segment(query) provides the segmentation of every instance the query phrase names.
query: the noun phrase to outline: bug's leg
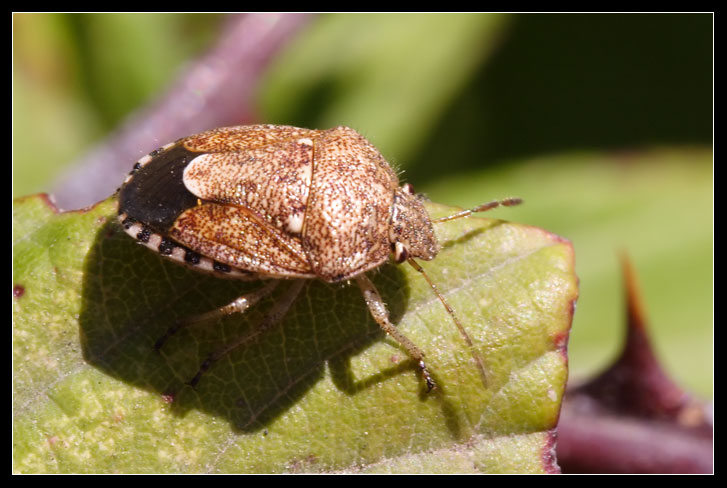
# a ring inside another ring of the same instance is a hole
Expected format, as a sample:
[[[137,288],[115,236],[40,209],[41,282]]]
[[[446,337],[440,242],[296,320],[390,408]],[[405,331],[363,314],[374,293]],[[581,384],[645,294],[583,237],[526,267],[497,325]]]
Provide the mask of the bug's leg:
[[[175,323],[158,339],[154,345],[154,349],[159,351],[169,338],[185,327],[199,323],[216,319],[235,313],[242,313],[257,302],[270,294],[275,289],[280,280],[270,280],[270,282],[260,289],[245,294],[239,297],[232,302],[226,305],[206,313],[180,320]]]
[[[253,341],[262,333],[276,325],[281,321],[297,297],[305,283],[301,278],[292,282],[290,287],[280,299],[276,301],[269,313],[265,316],[259,324],[233,342],[220,349],[210,353],[200,367],[197,373],[188,384],[194,388],[204,373],[217,361],[236,348]]]
[[[436,385],[427,368],[424,361],[424,355],[421,350],[389,321],[389,316],[388,311],[384,302],[374,285],[364,274],[355,278],[361,290],[367,305],[373,317],[382,329],[391,336],[404,347],[409,355],[417,364],[427,385],[427,390],[431,391]]]

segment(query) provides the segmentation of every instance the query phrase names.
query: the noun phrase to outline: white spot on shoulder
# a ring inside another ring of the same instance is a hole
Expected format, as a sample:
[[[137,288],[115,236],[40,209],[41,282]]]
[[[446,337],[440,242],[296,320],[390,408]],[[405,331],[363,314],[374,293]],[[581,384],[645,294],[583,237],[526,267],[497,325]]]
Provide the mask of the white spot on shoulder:
[[[204,166],[209,163],[209,154],[203,154],[193,159],[184,169],[183,174],[183,182],[185,186],[191,193],[200,198],[204,198],[209,185],[207,179],[199,176],[204,173]]]
[[[288,232],[296,234],[300,233],[303,227],[304,215],[303,213],[292,213],[287,220],[287,228]]]
[[[312,146],[313,145],[313,141],[309,138],[301,138],[297,140],[298,143],[302,145]]]

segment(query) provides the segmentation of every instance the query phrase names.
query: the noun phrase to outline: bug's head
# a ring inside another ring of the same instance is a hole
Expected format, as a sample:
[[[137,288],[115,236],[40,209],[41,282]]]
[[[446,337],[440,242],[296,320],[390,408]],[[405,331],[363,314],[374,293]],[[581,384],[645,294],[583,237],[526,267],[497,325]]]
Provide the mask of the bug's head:
[[[392,216],[389,231],[389,238],[391,243],[393,256],[397,263],[402,263],[411,257],[426,260],[432,260],[440,250],[433,229],[432,222],[420,199],[415,195],[411,185],[405,184],[395,192]]]

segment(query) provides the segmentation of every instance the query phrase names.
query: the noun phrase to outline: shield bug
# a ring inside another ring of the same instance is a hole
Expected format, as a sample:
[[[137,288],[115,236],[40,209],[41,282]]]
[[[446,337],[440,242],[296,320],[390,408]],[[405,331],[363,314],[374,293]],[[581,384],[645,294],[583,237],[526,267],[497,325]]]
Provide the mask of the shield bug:
[[[326,130],[312,130],[288,126],[252,125],[221,128],[186,137],[163,146],[138,161],[118,192],[118,214],[125,231],[141,243],[167,257],[201,271],[243,280],[268,280],[264,286],[214,311],[176,323],[155,344],[157,351],[171,335],[188,324],[243,311],[272,292],[281,281],[290,280],[290,286],[254,330],[209,355],[189,384],[195,386],[205,371],[231,350],[254,340],[259,334],[279,323],[308,279],[320,279],[330,283],[355,280],[376,323],[403,346],[418,366],[429,391],[435,386],[420,349],[389,321],[386,305],[365,273],[386,263],[391,255],[396,263],[407,262],[422,273],[452,318],[471,350],[484,381],[484,368],[468,335],[448,303],[414,259],[432,260],[439,251],[432,224],[459,218],[502,205],[509,206],[521,203],[517,198],[495,201],[433,221],[409,184],[400,185],[396,174],[378,150],[358,132],[342,126]]]

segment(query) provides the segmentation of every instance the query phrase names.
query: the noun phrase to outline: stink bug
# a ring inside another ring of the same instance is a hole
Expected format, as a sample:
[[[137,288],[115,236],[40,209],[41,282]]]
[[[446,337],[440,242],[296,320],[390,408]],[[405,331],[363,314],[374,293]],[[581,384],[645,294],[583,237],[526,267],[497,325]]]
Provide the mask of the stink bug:
[[[433,221],[409,184],[400,185],[396,174],[372,143],[352,129],[342,126],[327,130],[313,130],[287,126],[253,125],[221,128],[180,139],[150,153],[138,161],[118,192],[118,214],[125,231],[144,245],[176,261],[208,273],[245,280],[270,280],[263,287],[211,312],[178,323],[154,344],[158,351],[169,336],[187,324],[245,310],[270,293],[283,280],[292,280],[288,290],[254,330],[207,357],[190,383],[194,387],[208,368],[231,350],[249,342],[281,320],[308,279],[320,279],[330,283],[355,280],[376,323],[404,347],[421,372],[428,390],[435,387],[421,350],[389,321],[386,305],[365,272],[383,265],[391,255],[396,263],[406,262],[422,273],[454,321],[471,350],[484,382],[484,366],[472,347],[471,340],[447,302],[414,259],[433,260],[439,250],[432,225],[503,205],[510,206],[521,202],[517,198],[495,201]]]

